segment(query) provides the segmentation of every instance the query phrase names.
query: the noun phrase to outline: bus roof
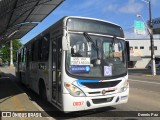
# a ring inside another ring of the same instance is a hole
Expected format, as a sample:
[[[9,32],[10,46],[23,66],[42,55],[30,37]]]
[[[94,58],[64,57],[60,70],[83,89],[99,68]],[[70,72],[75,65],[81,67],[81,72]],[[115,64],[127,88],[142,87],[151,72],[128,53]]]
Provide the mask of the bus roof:
[[[97,21],[109,23],[120,27],[121,26],[117,24],[112,22],[100,19],[87,17],[77,16],[66,16],[62,18],[62,19],[66,20],[70,18],[78,18],[82,19],[95,20]]]
[[[51,26],[47,28],[43,31],[30,40],[26,43],[23,45],[26,45],[31,42],[35,40],[34,39],[38,38],[40,36],[45,34],[46,32],[47,31],[53,27],[54,26],[58,24],[62,23],[66,24],[66,21],[70,18],[76,18],[80,19],[93,20],[102,22],[112,24],[118,27],[122,27],[117,24],[112,22],[111,22],[99,19],[95,18],[86,17],[78,16],[65,16],[59,20],[51,25]]]

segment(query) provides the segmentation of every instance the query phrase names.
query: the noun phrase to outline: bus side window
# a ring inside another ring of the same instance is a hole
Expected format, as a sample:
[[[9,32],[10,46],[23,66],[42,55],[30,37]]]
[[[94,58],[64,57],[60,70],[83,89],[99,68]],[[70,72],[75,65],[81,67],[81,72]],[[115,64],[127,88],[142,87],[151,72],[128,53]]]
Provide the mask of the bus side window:
[[[31,60],[36,61],[38,61],[38,54],[39,56],[38,47],[38,41],[37,40],[35,41],[34,42],[32,46],[32,50],[33,54],[32,52],[32,57],[33,59]]]
[[[33,53],[34,47],[34,43],[32,43],[31,48],[31,59],[29,60],[33,61]]]
[[[49,47],[50,35],[49,34],[45,35],[42,39],[42,41],[41,45],[42,43],[41,48],[41,53],[42,61],[47,61],[49,56]]]
[[[59,38],[58,39],[58,54],[57,52],[58,56],[58,64],[57,62],[58,66],[57,64],[59,70],[60,68],[61,70],[61,64],[62,50],[62,37],[61,37]]]
[[[24,55],[23,53],[23,63],[26,63],[26,48],[24,48],[23,51]]]
[[[42,40],[44,39],[39,39],[38,42],[39,40],[38,47],[38,58],[41,62],[43,60],[42,51],[43,50],[42,47]]]
[[[21,51],[21,55],[20,53],[21,57],[20,62],[23,62],[23,56],[24,58],[23,53],[23,48]]]
[[[26,56],[26,67],[29,67],[29,59],[30,61],[29,49],[27,49]]]
[[[21,53],[18,53],[18,63],[21,62]]]
[[[56,54],[56,41],[53,41],[52,43],[53,45],[52,50],[53,50],[52,54],[53,62],[53,68],[56,68],[56,56],[55,58]]]

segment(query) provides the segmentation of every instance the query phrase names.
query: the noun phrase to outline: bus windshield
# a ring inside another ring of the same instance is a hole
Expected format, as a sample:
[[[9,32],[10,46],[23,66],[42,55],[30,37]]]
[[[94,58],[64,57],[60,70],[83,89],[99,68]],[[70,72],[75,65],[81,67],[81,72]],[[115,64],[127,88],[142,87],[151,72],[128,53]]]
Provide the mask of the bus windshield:
[[[118,76],[126,74],[127,70],[126,62],[125,41],[123,40],[112,37],[108,37],[95,35],[91,35],[87,33],[89,38],[84,34],[75,33],[71,33],[69,34],[70,38],[70,48],[67,52],[66,62],[67,70],[70,74],[81,77],[100,77],[98,78],[111,77]]]

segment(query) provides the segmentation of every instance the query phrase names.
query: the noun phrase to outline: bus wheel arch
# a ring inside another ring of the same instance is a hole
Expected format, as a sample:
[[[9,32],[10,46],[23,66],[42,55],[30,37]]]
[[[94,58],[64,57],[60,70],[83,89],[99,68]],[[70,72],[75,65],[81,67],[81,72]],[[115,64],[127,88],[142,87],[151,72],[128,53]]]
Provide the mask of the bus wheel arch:
[[[39,87],[38,85],[39,89],[39,94],[41,98],[45,101],[47,101],[47,97],[46,86],[44,81],[41,77],[39,80]]]

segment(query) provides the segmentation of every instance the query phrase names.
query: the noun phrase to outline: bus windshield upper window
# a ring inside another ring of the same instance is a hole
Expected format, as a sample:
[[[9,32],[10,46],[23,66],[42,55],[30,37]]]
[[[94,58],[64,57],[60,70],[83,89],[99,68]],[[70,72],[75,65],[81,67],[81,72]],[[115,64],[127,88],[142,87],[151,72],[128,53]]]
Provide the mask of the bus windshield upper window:
[[[74,18],[70,18],[67,23],[68,29],[68,30],[75,31],[79,31],[86,32],[95,33],[104,34],[113,35],[119,37],[124,37],[123,31],[121,27],[116,25],[104,22],[97,21],[95,20],[79,19]]]

